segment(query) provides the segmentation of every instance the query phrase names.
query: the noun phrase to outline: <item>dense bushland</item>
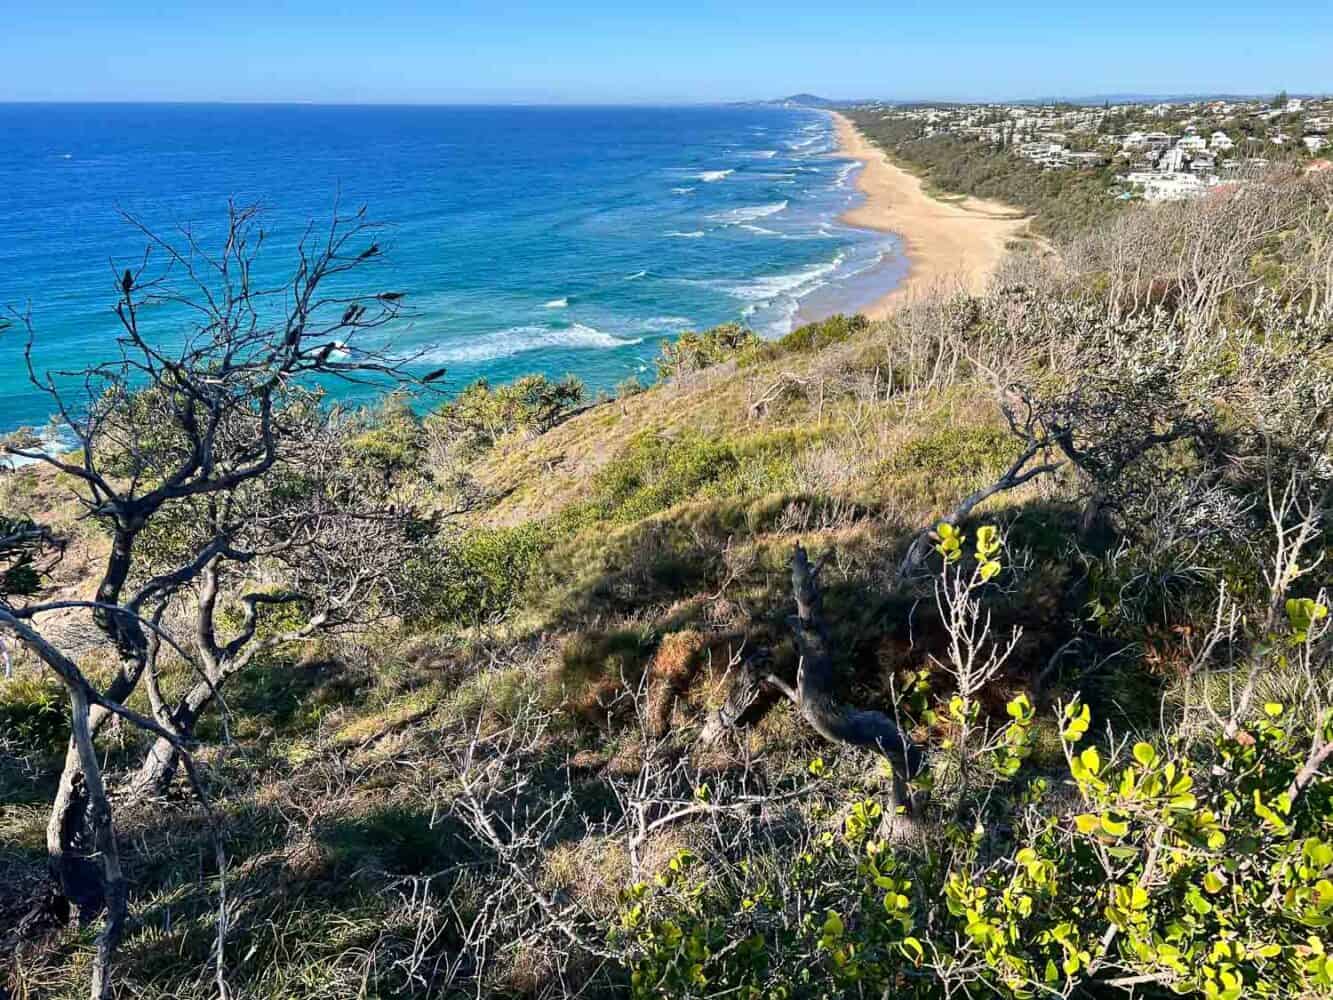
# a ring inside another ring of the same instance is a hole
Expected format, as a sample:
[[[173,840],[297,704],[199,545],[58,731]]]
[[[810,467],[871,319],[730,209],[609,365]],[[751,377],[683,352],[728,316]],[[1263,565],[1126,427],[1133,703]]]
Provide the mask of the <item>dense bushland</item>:
[[[233,547],[286,544],[311,515],[333,528],[303,552],[324,570],[258,555],[176,588],[147,617],[169,635],[125,705],[148,720],[167,718],[205,674],[227,682],[179,741],[194,770],[146,789],[134,777],[163,736],[126,721],[95,734],[126,885],[126,929],[110,977],[126,996],[335,996],[1315,996],[1333,993],[1333,685],[1328,558],[1333,542],[1333,191],[1318,177],[1285,176],[1203,204],[1132,210],[1047,258],[1014,257],[988,295],[918,302],[882,323],[837,317],[767,345],[736,328],[705,332],[665,349],[659,384],[583,408],[572,385],[536,380],[355,414],[283,397],[277,467],[227,502],[250,518],[244,531],[191,501],[138,538],[125,593],[144,587],[223,526]],[[81,930],[46,910],[49,806],[60,786],[69,683],[26,646],[0,690],[0,927],[11,993],[62,997],[86,993],[100,913]],[[78,619],[25,613],[92,578],[115,547],[69,503],[80,477],[25,471],[4,477],[0,609],[70,655],[95,691],[114,684],[126,660]],[[170,462],[190,459],[169,433],[147,453],[118,451],[152,496]],[[208,657],[243,636],[244,668],[213,670]],[[245,454],[251,402],[233,411],[227,443]],[[331,583],[365,573],[352,606]],[[213,631],[197,632],[201,609],[216,605]]]

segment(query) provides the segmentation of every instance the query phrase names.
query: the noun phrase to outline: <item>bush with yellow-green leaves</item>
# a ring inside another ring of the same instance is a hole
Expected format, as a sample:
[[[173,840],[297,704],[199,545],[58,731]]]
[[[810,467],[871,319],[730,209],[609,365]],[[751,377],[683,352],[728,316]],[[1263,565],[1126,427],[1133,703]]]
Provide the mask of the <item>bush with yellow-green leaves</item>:
[[[1186,745],[1120,741],[1103,750],[1089,743],[1092,720],[1087,706],[1074,702],[1060,710],[1068,768],[1062,780],[1034,776],[1014,786],[1017,809],[1006,817],[1000,808],[971,830],[946,830],[918,854],[891,850],[876,834],[883,808],[872,798],[854,803],[838,831],[813,834],[788,869],[758,852],[723,873],[685,852],[658,879],[628,889],[612,939],[630,947],[635,997],[734,996],[752,997],[878,996],[887,989],[897,996],[993,995],[1019,998],[1081,995],[1095,984],[1135,988],[1139,995],[1199,995],[1214,998],[1318,996],[1333,992],[1333,951],[1326,942],[1333,919],[1333,802],[1325,785],[1293,789],[1315,740],[1333,740],[1333,720],[1326,714],[1312,730],[1274,702],[1256,726]],[[1009,727],[1022,732],[1033,724],[1031,707],[1016,699]],[[1053,809],[1059,787],[1074,794],[1077,806]],[[1008,770],[1001,750],[996,770]]]
[[[1095,727],[1092,708],[1076,696],[1041,714],[1024,692],[1010,699],[1003,723],[982,720],[970,677],[990,678],[995,671],[958,662],[941,664],[958,681],[958,691],[940,711],[917,711],[929,691],[920,674],[905,693],[901,707],[953,733],[939,748],[968,773],[960,799],[917,800],[927,830],[918,843],[894,843],[895,825],[872,788],[816,759],[802,793],[814,799],[791,843],[741,839],[744,850],[705,859],[685,850],[659,876],[629,886],[609,940],[626,955],[635,997],[999,996],[1017,998],[1084,996],[1119,989],[1141,996],[1189,995],[1220,999],[1333,995],[1333,951],[1326,942],[1333,919],[1333,788],[1318,775],[1333,751],[1333,707],[1301,713],[1273,700],[1260,705],[1246,724],[1212,715],[1212,726],[1185,718],[1151,741]],[[986,620],[977,596],[1000,579],[1003,538],[991,525],[970,534],[943,522],[933,532],[942,582],[957,585],[943,597],[964,660],[974,660],[973,623]],[[1328,608],[1321,598],[1292,598],[1259,651],[1282,669],[1327,636]],[[1043,765],[1034,750],[1043,726],[1058,751]],[[934,783],[928,773],[917,782],[920,794]],[[798,794],[775,791],[775,802]]]

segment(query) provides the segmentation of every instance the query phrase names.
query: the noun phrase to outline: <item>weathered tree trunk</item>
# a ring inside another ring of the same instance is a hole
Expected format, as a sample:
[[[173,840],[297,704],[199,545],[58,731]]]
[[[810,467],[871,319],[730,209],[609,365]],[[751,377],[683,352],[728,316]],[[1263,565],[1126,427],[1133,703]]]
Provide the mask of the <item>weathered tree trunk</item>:
[[[80,788],[85,786],[84,759],[77,741],[78,727],[71,738],[47,827],[48,864],[54,888],[76,907],[81,921],[89,920],[105,905],[108,889],[96,886],[99,867],[91,861],[88,840],[96,838],[88,798]],[[96,608],[93,617],[100,630],[112,641],[120,655],[122,666],[105,693],[110,701],[123,702],[136,687],[146,663],[146,639],[137,618]],[[141,525],[118,526],[96,600],[106,604],[118,604],[132,561],[134,543]],[[112,713],[99,705],[84,706],[89,741],[93,740]]]
[[[798,612],[793,624],[797,646],[801,656],[797,687],[798,703],[803,716],[822,735],[831,741],[847,743],[876,751],[888,760],[899,779],[909,779],[919,773],[923,763],[923,753],[889,717],[877,711],[857,709],[840,702],[833,693],[834,673],[829,637],[822,615],[822,600],[817,581],[818,570],[810,565],[806,551],[798,542],[792,559],[792,581]]]
[[[86,827],[91,838],[91,848],[98,861],[106,916],[97,940],[90,987],[90,1000],[102,1000],[109,996],[111,987],[111,964],[123,935],[127,909],[127,889],[121,866],[111,813],[89,724],[90,706],[84,690],[75,685],[69,685],[72,719],[73,742],[79,760],[83,788],[86,793],[86,808],[79,811],[87,818]]]
[[[748,658],[734,676],[726,701],[707,723],[702,737],[710,742],[726,731],[738,727],[746,716],[762,706],[760,700],[768,689],[779,691],[793,701],[809,724],[828,740],[873,750],[887,760],[893,769],[892,803],[887,817],[893,822],[899,805],[910,808],[905,782],[920,773],[924,763],[924,753],[889,717],[877,711],[854,708],[838,700],[834,693],[834,674],[831,645],[822,613],[822,600],[817,581],[818,569],[812,566],[803,547],[798,542],[792,560],[792,583],[798,611],[792,622],[797,648],[801,657],[795,690],[764,670],[758,657]]]
[[[180,750],[164,737],[157,737],[135,775],[129,780],[126,790],[131,800],[161,796],[171,784],[180,762]],[[183,698],[171,716],[171,723],[178,735],[187,740],[192,738],[195,724],[214,699],[216,687],[200,679]]]
[[[54,911],[68,912],[68,904],[73,906],[81,923],[90,922],[102,909],[106,900],[100,870],[93,858],[94,850],[89,842],[87,821],[88,803],[77,747],[71,737],[63,771],[47,826],[48,867],[53,885],[53,893],[46,904]]]
[[[722,705],[709,715],[700,738],[705,744],[710,745],[722,738],[724,734],[737,731],[745,724],[747,719],[759,715],[773,701],[769,692],[772,685],[768,670],[771,658],[767,649],[759,649],[742,659],[733,673],[727,695]]]

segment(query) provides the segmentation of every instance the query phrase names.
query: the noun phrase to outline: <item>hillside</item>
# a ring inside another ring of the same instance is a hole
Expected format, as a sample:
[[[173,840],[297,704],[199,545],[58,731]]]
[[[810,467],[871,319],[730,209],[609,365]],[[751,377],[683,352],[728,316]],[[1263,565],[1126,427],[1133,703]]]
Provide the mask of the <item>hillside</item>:
[[[70,854],[63,916],[97,883],[83,845],[47,831],[70,729],[67,690],[82,690],[36,640],[15,651],[15,679],[0,681],[0,996],[83,996],[104,966],[121,996],[162,997],[1326,996],[1333,972],[1319,935],[1333,916],[1333,746],[1328,517],[1333,514],[1333,191],[1327,176],[1281,176],[1210,202],[1126,211],[1112,229],[1068,239],[1056,255],[1009,259],[990,291],[915,301],[883,320],[835,317],[768,344],[735,327],[695,334],[664,348],[659,382],[627,386],[614,399],[536,377],[509,388],[476,387],[423,415],[390,397],[380,409],[330,414],[299,394],[255,403],[248,371],[217,440],[219,470],[248,469],[277,412],[284,436],[273,466],[238,487],[180,444],[197,431],[196,402],[173,404],[173,385],[108,405],[102,483],[82,486],[78,468],[0,478],[0,607],[16,627],[26,608],[81,592],[86,599],[101,579],[93,553],[114,552],[126,526],[104,510],[88,518],[76,498],[93,488],[138,513],[165,483],[203,483],[197,495],[164,495],[139,535],[124,597],[183,644],[144,641],[147,681],[124,685],[126,662],[106,641],[69,652],[95,690],[122,690],[127,709],[182,734],[170,771],[153,774],[148,751],[162,734],[118,714],[99,734],[92,763],[109,787],[128,916],[123,941],[105,966],[96,958],[101,907],[63,921],[47,867]],[[279,370],[312,362],[278,335],[266,356]],[[201,573],[173,591],[160,574],[210,554]],[[79,570],[50,559],[48,540],[65,540]],[[199,362],[203,379],[225,381],[229,369]],[[193,714],[171,709],[200,688]]]

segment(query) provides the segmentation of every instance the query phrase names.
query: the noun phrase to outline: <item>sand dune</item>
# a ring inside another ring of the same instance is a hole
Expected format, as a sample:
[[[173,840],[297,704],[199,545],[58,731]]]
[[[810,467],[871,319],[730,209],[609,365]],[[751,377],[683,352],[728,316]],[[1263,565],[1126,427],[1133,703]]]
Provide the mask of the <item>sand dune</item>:
[[[864,137],[846,117],[833,113],[842,153],[865,163],[856,181],[867,200],[843,216],[843,221],[859,227],[895,233],[902,237],[909,266],[908,277],[894,290],[863,311],[872,318],[880,318],[904,301],[943,288],[958,288],[980,294],[1006,251],[1007,243],[1025,231],[1029,219],[1008,205],[972,198],[942,201],[926,195],[921,179],[890,162],[884,152]]]

